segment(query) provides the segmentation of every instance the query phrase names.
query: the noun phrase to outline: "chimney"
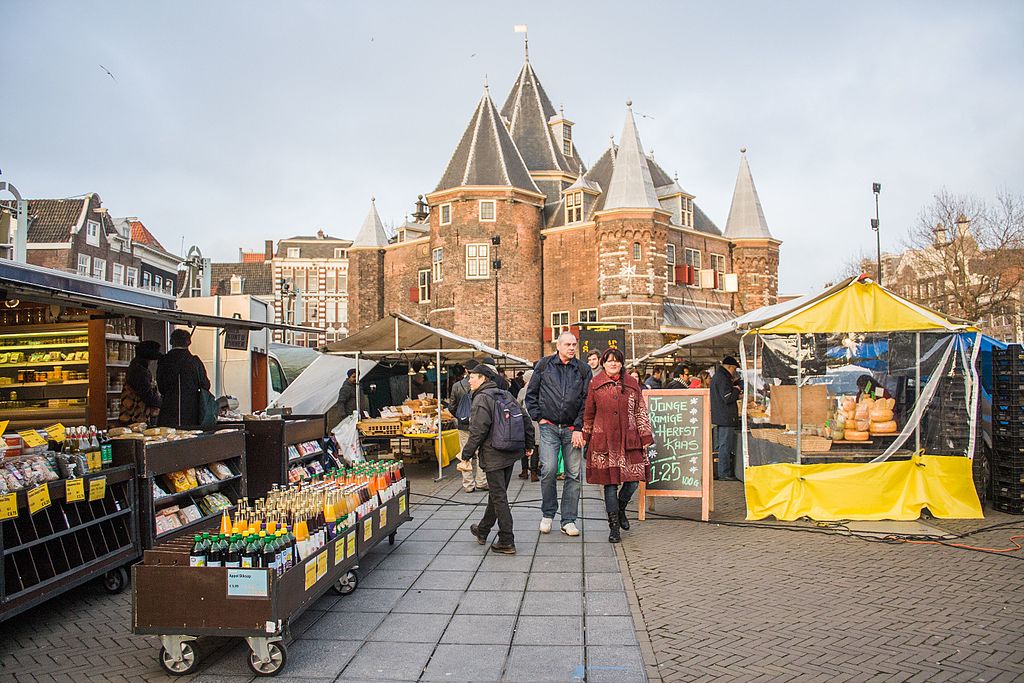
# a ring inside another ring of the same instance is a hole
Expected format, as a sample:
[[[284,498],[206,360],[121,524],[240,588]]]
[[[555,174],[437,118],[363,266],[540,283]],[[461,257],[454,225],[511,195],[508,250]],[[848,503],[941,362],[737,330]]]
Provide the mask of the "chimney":
[[[269,262],[272,261],[274,254],[274,244],[273,240],[265,240],[265,262]]]
[[[319,239],[323,239],[325,238],[325,234],[323,230],[321,229],[317,231],[317,238]]]

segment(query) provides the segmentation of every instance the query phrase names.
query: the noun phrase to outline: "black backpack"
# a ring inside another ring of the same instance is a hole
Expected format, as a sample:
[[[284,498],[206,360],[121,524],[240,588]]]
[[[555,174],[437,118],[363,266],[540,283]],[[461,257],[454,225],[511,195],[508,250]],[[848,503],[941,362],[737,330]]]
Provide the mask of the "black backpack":
[[[522,451],[525,447],[525,417],[521,408],[517,402],[508,391],[500,390],[492,390],[490,393],[493,399],[491,438],[491,443],[494,448],[501,451]]]

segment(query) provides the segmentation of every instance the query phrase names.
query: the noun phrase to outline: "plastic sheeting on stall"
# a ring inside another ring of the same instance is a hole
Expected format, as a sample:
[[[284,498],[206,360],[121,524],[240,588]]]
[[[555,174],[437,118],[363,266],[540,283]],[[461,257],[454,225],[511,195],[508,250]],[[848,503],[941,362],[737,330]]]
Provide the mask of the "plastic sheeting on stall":
[[[355,367],[355,360],[351,357],[320,355],[299,375],[271,405],[271,407],[290,407],[295,415],[315,415],[324,414],[337,403],[340,390],[348,370]],[[360,360],[359,375],[365,375],[377,365],[374,360]]]
[[[909,460],[863,464],[841,463],[796,465],[783,463],[747,468],[745,475],[747,519],[757,520],[772,516],[779,520],[790,521],[803,517],[819,520],[916,520],[925,507],[937,518],[981,519],[984,515],[972,479],[972,462],[969,458],[916,454]]]

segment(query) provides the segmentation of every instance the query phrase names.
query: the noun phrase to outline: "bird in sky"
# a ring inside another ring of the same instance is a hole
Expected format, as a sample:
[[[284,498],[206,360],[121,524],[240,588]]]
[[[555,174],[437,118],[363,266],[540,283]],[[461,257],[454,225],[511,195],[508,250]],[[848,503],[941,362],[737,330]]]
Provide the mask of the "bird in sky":
[[[107,69],[104,65],[100,64],[100,68],[116,82],[118,82],[116,78],[109,69]]]

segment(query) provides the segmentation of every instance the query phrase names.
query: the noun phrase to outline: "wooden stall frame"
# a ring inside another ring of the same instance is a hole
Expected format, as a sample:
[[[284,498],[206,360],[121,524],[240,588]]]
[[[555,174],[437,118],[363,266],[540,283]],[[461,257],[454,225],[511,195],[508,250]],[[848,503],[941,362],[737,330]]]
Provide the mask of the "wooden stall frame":
[[[713,463],[711,443],[710,409],[703,413],[702,478],[701,491],[684,491],[648,490],[646,482],[641,482],[639,488],[638,521],[646,521],[647,506],[650,505],[650,511],[655,511],[654,498],[661,497],[684,498],[701,498],[701,520],[708,521],[710,517],[710,512],[714,510],[713,491]],[[644,390],[644,396],[704,395],[706,401],[710,401],[710,389],[678,390],[657,389],[659,390]]]

